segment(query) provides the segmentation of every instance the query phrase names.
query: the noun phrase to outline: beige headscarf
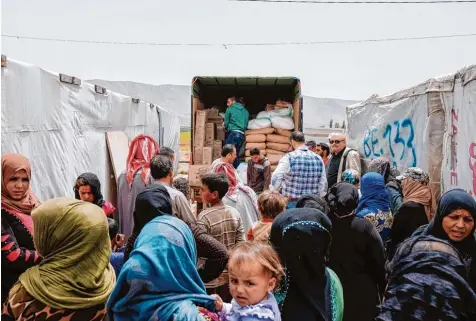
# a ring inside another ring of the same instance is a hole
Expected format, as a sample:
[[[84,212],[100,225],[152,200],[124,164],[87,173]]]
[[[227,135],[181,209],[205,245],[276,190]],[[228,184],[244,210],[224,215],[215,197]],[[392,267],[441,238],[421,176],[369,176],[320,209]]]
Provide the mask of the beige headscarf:
[[[24,170],[28,178],[31,179],[31,169],[29,160],[24,156],[20,154],[5,154],[1,156],[2,168],[1,202],[2,208],[23,214],[29,215],[33,209],[39,205],[39,201],[29,188],[20,200],[14,200],[8,192],[6,186],[10,179],[19,171]]]
[[[48,200],[32,212],[34,224],[34,241],[37,250],[43,259],[40,265],[32,267],[20,276],[19,280],[29,294],[41,302],[53,308],[77,310],[94,306],[106,302],[115,285],[115,274],[109,262],[111,250],[107,219],[101,208],[93,204],[66,197]]]
[[[429,187],[420,181],[410,177],[408,177],[402,180],[402,189],[403,197],[404,201],[412,201],[416,203],[422,204],[425,208],[426,215],[429,221],[433,218],[434,214],[432,207],[432,195]]]

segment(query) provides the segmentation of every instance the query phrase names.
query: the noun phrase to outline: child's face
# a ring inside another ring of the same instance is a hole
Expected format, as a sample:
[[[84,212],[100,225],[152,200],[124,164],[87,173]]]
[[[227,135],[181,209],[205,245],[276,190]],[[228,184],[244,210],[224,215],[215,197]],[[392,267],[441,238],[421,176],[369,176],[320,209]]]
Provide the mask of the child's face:
[[[240,269],[234,268],[229,269],[230,291],[232,296],[240,306],[255,305],[262,301],[266,298],[268,293],[274,289],[276,284],[276,279],[264,271],[263,267],[257,261],[249,261],[241,264]],[[233,267],[233,260],[231,260],[228,266]]]
[[[202,184],[201,189],[201,198],[204,204],[205,203],[214,203],[216,200],[218,196],[218,192],[211,192],[206,184]]]

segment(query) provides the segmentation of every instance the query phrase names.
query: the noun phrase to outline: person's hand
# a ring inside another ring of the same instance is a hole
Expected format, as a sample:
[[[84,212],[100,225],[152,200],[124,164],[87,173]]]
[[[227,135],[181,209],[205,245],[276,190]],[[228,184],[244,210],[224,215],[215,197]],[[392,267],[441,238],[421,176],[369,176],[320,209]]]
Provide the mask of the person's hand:
[[[215,303],[215,307],[217,312],[221,312],[223,308],[223,301],[220,296],[216,294],[212,294],[213,298],[214,296],[216,300]]]
[[[113,239],[111,243],[112,243],[112,248],[113,252],[115,252],[119,249],[123,247],[125,243],[125,236],[122,234],[117,234],[115,238]]]

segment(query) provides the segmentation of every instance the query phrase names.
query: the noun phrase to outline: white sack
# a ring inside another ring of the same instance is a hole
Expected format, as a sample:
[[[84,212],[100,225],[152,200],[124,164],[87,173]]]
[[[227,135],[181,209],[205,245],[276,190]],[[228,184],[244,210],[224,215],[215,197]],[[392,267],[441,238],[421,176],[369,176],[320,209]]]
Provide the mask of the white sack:
[[[294,121],[292,118],[288,117],[287,117],[273,116],[275,117],[271,117],[271,123],[273,128],[290,130],[294,129]]]
[[[254,119],[249,121],[248,125],[248,129],[258,129],[267,128],[271,127],[271,120],[269,119],[264,118],[262,119]]]

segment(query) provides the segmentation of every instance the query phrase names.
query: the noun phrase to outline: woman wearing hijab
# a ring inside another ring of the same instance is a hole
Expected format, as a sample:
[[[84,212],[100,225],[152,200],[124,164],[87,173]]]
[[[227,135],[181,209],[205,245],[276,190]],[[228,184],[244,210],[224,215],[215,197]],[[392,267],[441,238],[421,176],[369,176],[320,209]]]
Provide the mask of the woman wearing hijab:
[[[335,271],[342,283],[344,291],[344,300],[345,304],[344,321],[368,321],[373,320],[377,312],[376,307],[379,302],[379,294],[383,292],[385,285],[385,253],[382,241],[378,233],[369,221],[353,214],[358,202],[358,191],[354,186],[348,183],[338,183],[330,189],[326,197],[329,203],[332,226],[332,241],[330,249],[330,256],[329,267]]]
[[[361,197],[360,186],[360,176],[359,172],[353,169],[348,169],[344,171],[342,175],[342,182],[346,182],[351,184],[355,186],[358,190],[359,195],[359,199]]]
[[[156,217],[172,215],[172,202],[170,196],[165,187],[161,184],[152,184],[147,187],[137,196],[135,204],[134,221],[134,230],[132,235],[129,239],[127,243],[124,255],[124,261],[127,261],[131,253],[134,249],[134,245],[144,226]],[[228,261],[227,249],[224,245],[208,234],[195,224],[188,226],[192,231],[197,247],[198,255],[206,259],[206,263],[199,269],[199,274],[204,282],[208,282],[218,277],[224,270]]]
[[[394,176],[395,171],[392,170],[393,167],[388,159],[384,157],[378,157],[369,163],[367,172],[373,172],[378,173],[383,176],[385,183],[386,184],[394,180],[395,180],[396,176]]]
[[[386,243],[389,238],[393,222],[393,216],[390,208],[389,195],[385,187],[384,177],[377,173],[371,172],[363,175],[361,182],[361,193],[362,195],[360,199],[355,213],[356,216],[367,219],[376,229],[379,233],[384,243]]]
[[[476,295],[467,282],[468,276],[463,259],[456,249],[447,242],[432,236],[420,236],[406,241],[400,246],[393,260],[388,264],[389,282],[385,294],[384,302],[380,307],[380,312],[376,321],[395,321],[446,320],[465,321],[476,320],[475,310],[476,306]]]
[[[332,226],[328,217],[319,210],[311,208],[296,208],[287,210],[276,217],[273,222],[270,237],[270,241],[276,250],[285,268],[286,272],[284,281],[276,295],[280,308],[282,321],[342,321],[344,305],[341,283],[336,275],[331,269],[326,267],[331,239]]]
[[[40,259],[38,254],[35,250],[33,239],[34,232],[31,211],[37,207],[40,203],[36,197],[31,191],[30,187],[31,175],[31,169],[29,160],[21,154],[6,154],[1,157],[2,165],[1,212],[1,223],[2,281],[1,294],[3,303],[8,295],[9,291],[20,275],[29,268],[39,263]]]
[[[2,320],[36,320],[40,318],[45,321],[52,320],[105,320],[106,314],[106,302],[114,286],[115,276],[113,269],[109,263],[111,248],[109,237],[107,219],[102,210],[95,205],[67,197],[48,200],[32,212],[34,224],[34,240],[39,254],[43,257],[43,261],[38,265],[30,268],[20,276],[19,281],[12,287],[2,312]]]
[[[120,227],[120,231],[127,239],[131,235],[134,227],[133,216],[136,196],[147,186],[154,182],[150,174],[150,160],[160,152],[158,143],[153,137],[141,134],[133,139],[130,144],[126,164],[126,170],[120,174],[118,178],[117,207]]]
[[[203,283],[196,270],[197,256],[193,234],[184,222],[179,219],[169,215],[165,215],[155,218],[144,226],[136,240],[135,247],[127,261],[124,265],[118,278],[117,284],[108,302],[108,316],[110,321],[135,320],[186,321],[195,321],[218,320],[216,314],[211,313],[215,306],[215,299],[207,294]]]
[[[459,189],[453,189],[442,195],[439,201],[436,215],[428,225],[417,230],[413,235],[429,235],[447,241],[457,249],[462,256],[466,265],[469,270],[469,281],[472,288],[476,293],[476,240],[475,231],[476,209],[476,202],[473,197],[469,196],[466,191]]]
[[[101,185],[99,179],[95,174],[87,172],[80,175],[77,179],[74,187],[75,197],[76,199],[81,200],[92,203],[102,208],[107,217],[113,217],[115,213],[116,209],[110,202],[104,200],[101,190]]]

